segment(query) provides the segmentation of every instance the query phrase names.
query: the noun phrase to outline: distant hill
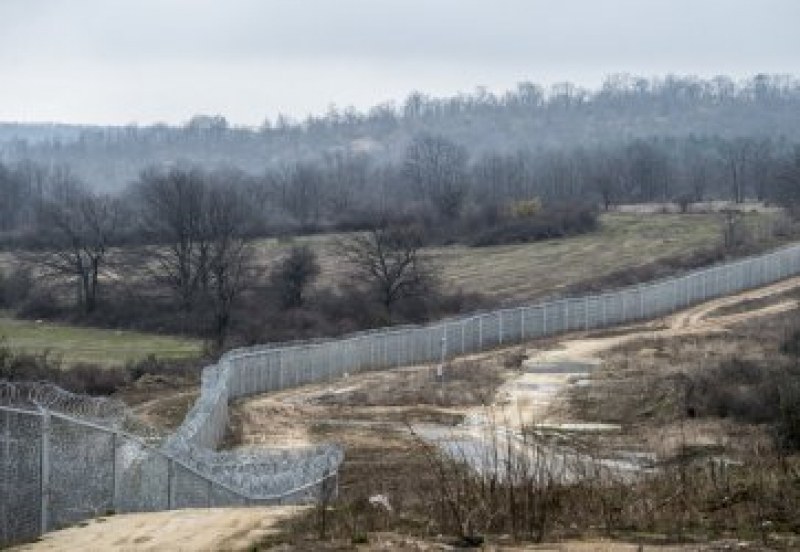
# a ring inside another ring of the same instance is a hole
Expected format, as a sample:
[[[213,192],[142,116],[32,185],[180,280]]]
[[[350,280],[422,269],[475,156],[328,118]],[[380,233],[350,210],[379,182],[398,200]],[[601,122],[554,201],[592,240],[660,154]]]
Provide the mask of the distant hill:
[[[0,145],[5,145],[7,148],[8,143],[16,141],[25,141],[31,144],[39,144],[43,142],[51,142],[55,140],[63,142],[72,142],[78,139],[80,134],[91,127],[83,125],[74,125],[54,123],[20,123],[0,122]]]
[[[546,89],[530,83],[522,83],[514,90],[498,96],[482,90],[447,98],[432,98],[420,93],[411,94],[402,105],[385,104],[361,113],[353,109],[337,110],[296,123],[283,116],[256,129],[231,127],[223,117],[199,115],[183,126],[156,125],[152,126],[97,127],[48,124],[0,124],[0,158],[8,163],[27,159],[46,164],[69,164],[75,174],[97,188],[110,191],[118,190],[149,165],[185,162],[212,168],[227,166],[254,173],[300,160],[315,159],[335,152],[364,155],[388,161],[399,159],[411,137],[423,133],[441,134],[465,146],[473,155],[491,151],[504,152],[618,144],[637,138],[702,136],[767,138],[800,142],[800,82],[795,77],[760,75],[737,83],[726,77],[704,80],[691,77],[669,77],[651,80],[620,74],[608,79],[600,90],[590,91],[565,83]]]

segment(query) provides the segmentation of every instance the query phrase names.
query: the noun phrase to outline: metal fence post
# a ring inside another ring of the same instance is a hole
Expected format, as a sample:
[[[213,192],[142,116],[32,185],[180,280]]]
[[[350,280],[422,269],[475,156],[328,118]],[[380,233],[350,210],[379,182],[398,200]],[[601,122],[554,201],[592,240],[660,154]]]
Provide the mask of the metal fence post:
[[[583,299],[584,317],[584,321],[583,325],[584,327],[584,331],[588,331],[589,327],[589,297],[587,294]]]
[[[640,316],[639,317],[640,319],[644,319],[644,295],[643,290],[640,286],[638,289],[639,295],[639,311]]]
[[[9,474],[11,459],[10,453],[11,451],[11,411],[4,412],[5,426],[4,453],[3,457],[5,465],[1,467]],[[9,532],[8,526],[10,517],[8,510],[8,503],[4,500],[0,500],[0,523],[2,523],[2,533],[0,533],[0,538],[4,538],[10,541],[12,537]],[[7,480],[6,484],[10,483]]]
[[[627,322],[627,311],[626,307],[627,307],[626,299],[625,290],[621,290],[620,295],[620,312],[621,322]]]
[[[704,302],[707,298],[707,287],[708,273],[706,270],[703,274],[702,281],[702,299]]]
[[[174,460],[168,458],[167,488],[168,498],[167,510],[172,510],[175,506],[175,496],[176,492],[175,485],[175,471]]]
[[[670,312],[674,312],[678,310],[679,301],[678,299],[679,295],[678,280],[673,280],[672,284],[672,303],[671,307]]]
[[[504,317],[504,311],[501,310],[498,314],[498,332],[499,330],[498,341],[501,346],[503,343],[504,323],[503,325]]]
[[[542,306],[542,336],[546,336],[547,334],[547,304],[549,304],[545,302]]]
[[[277,352],[278,376],[278,389],[281,390],[285,387],[282,386],[284,385],[285,377],[283,366],[282,357],[282,351],[279,349]]]
[[[369,337],[369,369],[373,369],[374,367],[374,338],[371,334]]]
[[[479,314],[478,319],[478,351],[482,351],[483,349],[483,322],[482,324],[483,316]]]
[[[41,425],[41,439],[40,482],[41,516],[41,534],[48,532],[49,524],[50,480],[50,466],[51,456],[50,445],[51,419],[49,411],[44,410],[42,414]]]
[[[121,471],[118,465],[117,456],[117,451],[120,441],[120,437],[119,432],[115,431],[112,435],[112,468],[113,484],[112,507],[115,513],[120,513],[121,509]]]
[[[604,328],[608,325],[607,314],[607,302],[606,297],[608,297],[604,295],[602,296],[601,297],[601,304],[602,322]]]

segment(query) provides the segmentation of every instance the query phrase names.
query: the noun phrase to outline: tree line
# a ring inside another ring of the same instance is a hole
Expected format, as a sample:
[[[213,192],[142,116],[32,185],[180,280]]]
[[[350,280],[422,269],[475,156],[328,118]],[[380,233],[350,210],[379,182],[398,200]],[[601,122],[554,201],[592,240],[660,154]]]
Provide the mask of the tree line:
[[[673,76],[648,79],[624,74],[609,76],[599,89],[587,90],[567,82],[545,87],[529,82],[520,83],[515,89],[497,94],[480,88],[472,93],[436,98],[416,91],[399,103],[385,103],[364,111],[333,106],[326,113],[297,121],[283,115],[266,121],[258,128],[233,126],[222,116],[199,115],[180,126],[165,125],[110,127],[81,127],[0,125],[0,159],[11,164],[27,160],[49,167],[66,164],[95,190],[120,191],[146,167],[180,159],[208,170],[233,166],[255,175],[289,164],[319,161],[323,155],[364,154],[377,164],[401,162],[406,146],[418,134],[440,135],[467,148],[472,158],[494,153],[506,155],[520,151],[558,151],[602,146],[617,147],[633,140],[655,137],[717,136],[727,140],[743,137],[800,140],[798,117],[800,110],[800,82],[794,77],[763,74],[739,81],[723,76],[707,79]]]
[[[510,203],[538,200],[547,203],[586,203],[609,209],[620,203],[676,202],[683,206],[706,200],[728,200],[740,203],[747,198],[779,203],[795,192],[787,184],[795,173],[799,146],[788,141],[754,137],[730,139],[697,137],[636,139],[620,145],[582,147],[569,150],[521,150],[511,153],[471,154],[466,147],[441,135],[421,134],[412,139],[397,162],[379,162],[366,154],[327,154],[316,160],[291,163],[256,174],[233,168],[206,170],[190,164],[169,164],[147,168],[117,196],[133,204],[141,187],[156,174],[176,168],[202,172],[215,182],[225,182],[226,193],[246,195],[249,208],[248,231],[258,236],[367,228],[377,219],[411,218],[426,221],[431,235],[453,226],[454,221],[469,219],[472,228],[482,220],[495,218]],[[84,189],[85,193],[94,193],[68,165],[45,166],[26,161],[0,165],[0,236],[21,235],[37,226],[37,219],[46,203],[66,199],[71,190]],[[131,225],[124,239],[143,241],[154,236]]]

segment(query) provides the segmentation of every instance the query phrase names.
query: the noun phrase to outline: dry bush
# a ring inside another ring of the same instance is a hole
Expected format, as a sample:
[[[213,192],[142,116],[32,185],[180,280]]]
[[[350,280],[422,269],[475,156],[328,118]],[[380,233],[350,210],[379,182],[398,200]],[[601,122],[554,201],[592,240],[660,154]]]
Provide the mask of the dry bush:
[[[151,356],[128,364],[125,369],[113,368],[105,368],[97,365],[85,363],[68,366],[64,366],[60,359],[46,352],[36,354],[14,351],[0,341],[0,380],[19,381],[38,381],[52,383],[74,393],[93,395],[111,395],[120,391],[143,376],[177,377],[187,381],[196,383],[199,379],[199,370],[195,361],[164,361]]]
[[[34,286],[34,280],[30,269],[25,266],[21,265],[7,271],[0,269],[0,308],[10,308],[15,307],[25,302],[28,298]]]
[[[484,452],[482,473],[476,472],[467,460],[475,452],[468,447],[443,452],[438,446],[420,438],[414,443],[400,440],[388,450],[358,449],[344,462],[340,494],[326,511],[326,539],[332,544],[371,542],[370,533],[391,531],[431,539],[438,535],[449,536],[449,543],[467,547],[503,537],[516,541],[555,541],[564,539],[605,537],[647,544],[685,542],[700,544],[722,539],[760,541],[763,545],[790,548],[800,544],[800,460],[755,448],[741,462],[688,452],[661,463],[654,469],[635,474],[618,472],[585,455],[579,461],[555,463],[551,459],[575,451],[570,448],[563,449],[529,434],[512,446],[510,440],[490,439]],[[292,522],[284,539],[312,547],[319,532],[320,516],[317,512]],[[391,510],[374,503],[377,496],[385,497]]]
[[[52,383],[75,393],[84,393],[92,395],[110,395],[129,382],[129,376],[126,371],[117,369],[105,369],[95,365],[85,364],[80,364],[68,367],[62,366],[60,360],[47,353],[31,354],[14,351],[0,344],[0,380],[19,381],[39,381]]]
[[[526,217],[507,217],[497,220],[493,217],[474,218],[462,227],[462,239],[470,245],[480,247],[529,242],[585,234],[597,230],[599,223],[599,214],[596,207],[591,205],[577,205],[562,204],[549,206]]]

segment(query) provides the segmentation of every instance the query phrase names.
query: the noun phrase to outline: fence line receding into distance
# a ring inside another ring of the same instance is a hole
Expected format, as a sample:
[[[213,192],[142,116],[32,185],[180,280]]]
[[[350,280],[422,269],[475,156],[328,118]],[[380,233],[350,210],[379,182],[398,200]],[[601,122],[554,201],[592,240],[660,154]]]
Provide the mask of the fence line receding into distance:
[[[421,326],[409,326],[358,333],[340,338],[260,346],[234,350],[203,370],[200,395],[179,428],[156,449],[125,432],[42,409],[0,408],[0,544],[29,538],[45,530],[111,510],[119,512],[198,506],[285,502],[313,500],[328,492],[344,454],[338,447],[322,446],[294,454],[290,451],[217,452],[228,422],[228,403],[237,398],[314,383],[329,381],[358,372],[427,363],[569,331],[595,329],[657,317],[706,300],[767,284],[800,274],[800,244],[772,252],[694,271],[679,276],[609,292],[475,314]]]

